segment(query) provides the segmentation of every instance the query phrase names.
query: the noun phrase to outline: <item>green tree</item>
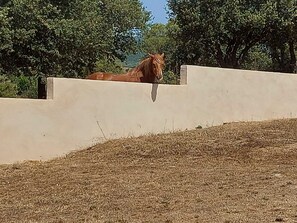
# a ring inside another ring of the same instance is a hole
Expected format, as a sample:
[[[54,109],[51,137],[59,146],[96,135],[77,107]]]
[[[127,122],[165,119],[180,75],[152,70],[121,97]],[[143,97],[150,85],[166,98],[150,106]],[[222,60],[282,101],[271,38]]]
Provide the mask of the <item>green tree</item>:
[[[144,10],[139,0],[76,0],[72,1],[50,0],[43,1],[39,0],[11,0],[1,5],[0,17],[1,29],[6,29],[0,34],[0,38],[5,40],[7,45],[5,49],[0,48],[0,58],[2,71],[8,74],[21,74],[32,75],[76,77],[85,75],[84,72],[94,70],[97,61],[103,59],[114,60],[118,59],[122,60],[126,54],[136,49],[138,38],[145,26],[149,18],[149,14]]]
[[[279,19],[273,24],[271,28],[271,32],[267,39],[267,46],[269,47],[272,60],[273,71],[292,72],[296,72],[297,66],[296,61],[297,27],[297,1],[292,1],[288,0],[286,1],[277,1],[276,6],[277,11]]]
[[[169,38],[167,30],[167,26],[163,24],[153,24],[144,32],[143,39],[143,51],[149,53],[162,53],[168,51],[168,47],[170,39]]]
[[[28,76],[21,74],[23,75],[17,76],[12,76],[10,77],[10,81],[14,84],[15,84],[17,92],[17,97],[28,98],[37,98],[38,96],[38,92],[37,88],[38,84],[37,82],[38,78],[37,76]]]
[[[11,80],[8,79],[7,76],[3,75],[0,75],[0,97],[16,97],[17,95],[17,88],[16,84],[12,83]]]
[[[11,29],[10,22],[10,20],[8,16],[8,8],[4,7],[0,7],[0,53],[0,73],[3,73],[5,69],[5,66],[11,62],[5,57],[5,56],[12,52],[13,47],[13,43],[12,38],[13,33]]]
[[[144,32],[143,36],[142,51],[148,53],[165,53],[165,64],[164,83],[175,84],[177,83],[179,70],[180,69],[179,65],[176,61],[176,57],[175,50],[176,43],[175,39],[171,38],[172,37],[171,33],[174,32],[177,27],[174,23],[170,22],[166,24],[153,24]]]
[[[95,70],[98,72],[115,73],[120,74],[125,72],[123,66],[123,65],[120,60],[115,60],[111,61],[105,58],[106,59],[97,60]]]
[[[179,84],[179,76],[178,74],[173,72],[169,70],[165,71],[163,75],[164,77],[161,83],[168,84],[176,85]]]
[[[52,24],[55,24],[56,19],[59,15],[59,11],[50,4],[36,0],[29,1],[27,0],[12,0],[7,3],[5,8],[8,12],[9,24],[11,33],[12,47],[11,51],[1,51],[1,60],[6,62],[2,65],[6,74],[15,74],[17,75],[22,74],[32,75],[32,72],[51,73],[57,60],[57,56],[54,43],[56,41]]]
[[[248,70],[268,71],[273,71],[273,67],[272,66],[270,52],[266,45],[265,44],[261,44],[251,48],[249,53],[246,59],[243,63],[241,67],[242,68]]]
[[[259,0],[255,1],[247,0],[242,1],[236,0],[202,0],[196,1],[174,0],[168,0],[169,9],[171,10],[171,19],[178,25],[179,29],[173,36],[181,41],[178,41],[177,50],[184,63],[236,68],[240,68],[247,60],[252,48],[266,41],[276,23],[281,27],[293,20],[293,14],[291,13],[285,15],[278,13],[280,9],[290,8],[289,11],[296,12],[296,7],[291,7],[295,0]]]

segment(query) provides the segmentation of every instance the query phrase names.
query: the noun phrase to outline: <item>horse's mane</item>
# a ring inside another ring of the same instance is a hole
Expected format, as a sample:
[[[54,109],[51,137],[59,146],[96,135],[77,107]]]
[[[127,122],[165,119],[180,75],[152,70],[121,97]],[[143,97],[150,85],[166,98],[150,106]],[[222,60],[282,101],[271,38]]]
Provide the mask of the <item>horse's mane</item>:
[[[151,73],[151,58],[149,57],[145,59],[140,62],[139,65],[134,68],[129,72],[130,74],[130,75],[139,77],[143,77]]]
[[[138,82],[155,83],[161,80],[162,80],[163,76],[162,71],[164,67],[164,54],[158,55],[160,54],[153,55],[149,54],[149,57],[146,58],[141,61],[137,66],[126,73],[124,74],[120,74],[106,73],[98,72],[91,74],[85,78],[88,78],[86,79],[101,80],[112,80],[117,81]]]

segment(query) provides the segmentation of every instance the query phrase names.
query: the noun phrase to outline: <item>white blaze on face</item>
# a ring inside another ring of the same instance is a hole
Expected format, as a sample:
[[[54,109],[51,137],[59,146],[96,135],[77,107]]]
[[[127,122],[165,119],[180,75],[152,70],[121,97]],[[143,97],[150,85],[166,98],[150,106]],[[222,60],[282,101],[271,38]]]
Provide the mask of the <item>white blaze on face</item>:
[[[162,80],[163,78],[163,71],[161,69],[160,78],[159,80]]]
[[[149,54],[153,60],[153,62],[155,78],[156,81],[160,81],[163,79],[163,75],[164,59],[164,54],[160,55],[155,55]],[[157,58],[159,57],[161,56],[161,58]]]
[[[155,82],[159,82],[163,80],[163,73],[161,69],[160,74],[156,75],[155,78]]]

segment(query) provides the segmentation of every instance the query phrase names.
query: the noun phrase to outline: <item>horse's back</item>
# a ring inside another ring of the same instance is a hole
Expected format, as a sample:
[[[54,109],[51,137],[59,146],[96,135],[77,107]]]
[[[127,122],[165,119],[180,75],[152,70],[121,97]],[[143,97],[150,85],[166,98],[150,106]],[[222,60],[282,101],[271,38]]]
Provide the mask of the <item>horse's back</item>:
[[[108,80],[110,78],[111,74],[99,72],[97,72],[92,74],[91,74],[86,77],[86,79],[95,80]]]
[[[159,54],[151,55],[150,53],[150,57],[147,58],[142,61],[139,65],[128,72],[129,73],[121,74],[105,73],[99,72],[93,73],[86,77],[86,79],[97,80],[121,81],[128,82],[137,82],[154,83],[158,82],[163,79],[164,59],[164,54]]]
[[[97,72],[92,74],[91,74],[86,77],[86,79],[95,80],[107,80],[114,81],[131,82],[141,82],[140,77],[139,77],[136,75],[132,75],[131,73],[121,74],[115,74],[107,73]]]

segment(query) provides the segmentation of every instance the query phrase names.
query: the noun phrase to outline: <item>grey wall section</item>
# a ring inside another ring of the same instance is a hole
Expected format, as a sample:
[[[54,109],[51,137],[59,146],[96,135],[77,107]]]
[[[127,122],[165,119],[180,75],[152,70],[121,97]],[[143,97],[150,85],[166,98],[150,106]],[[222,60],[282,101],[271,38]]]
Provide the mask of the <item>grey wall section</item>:
[[[16,99],[0,98],[0,163],[10,163],[27,160],[45,160],[60,156],[72,151],[84,148],[109,139],[142,135],[152,133],[162,133],[188,129],[193,129],[198,126],[206,127],[221,124],[225,122],[263,120],[297,117],[297,75],[249,71],[192,66],[182,66],[181,85],[175,86],[170,85],[114,82],[71,79],[53,78],[48,79],[48,100]]]

